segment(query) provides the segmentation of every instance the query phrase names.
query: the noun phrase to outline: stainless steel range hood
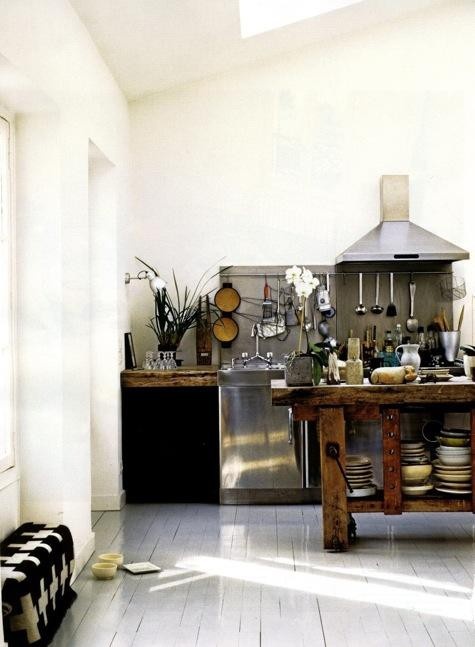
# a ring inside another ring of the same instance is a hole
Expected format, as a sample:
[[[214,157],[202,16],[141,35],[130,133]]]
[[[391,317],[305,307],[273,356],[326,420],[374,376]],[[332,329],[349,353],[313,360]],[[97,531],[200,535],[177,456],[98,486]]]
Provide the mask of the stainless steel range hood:
[[[338,256],[336,260],[336,264],[347,262],[392,262],[425,261],[450,262],[469,258],[469,253],[463,249],[410,222],[409,217],[409,179],[407,175],[386,175],[381,177],[381,223],[370,231]]]

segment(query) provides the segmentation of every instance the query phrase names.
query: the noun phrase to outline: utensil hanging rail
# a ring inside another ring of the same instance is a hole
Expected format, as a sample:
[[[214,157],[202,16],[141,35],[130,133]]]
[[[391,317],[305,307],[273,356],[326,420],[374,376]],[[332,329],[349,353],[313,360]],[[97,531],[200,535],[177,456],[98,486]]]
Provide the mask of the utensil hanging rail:
[[[285,278],[285,272],[279,272],[275,273],[269,272],[261,273],[257,272],[241,273],[224,272],[219,274],[222,277],[235,277],[252,278],[256,277],[279,278]],[[327,274],[331,277],[346,276],[358,276],[360,273],[366,276],[374,276],[379,273],[381,274],[381,270],[367,271],[357,272],[359,271],[339,272],[328,272],[325,270],[319,270],[317,269],[312,271],[317,274]],[[449,276],[454,275],[454,272],[434,271],[411,271],[407,270],[401,271],[393,271],[391,270],[394,276],[426,275]]]

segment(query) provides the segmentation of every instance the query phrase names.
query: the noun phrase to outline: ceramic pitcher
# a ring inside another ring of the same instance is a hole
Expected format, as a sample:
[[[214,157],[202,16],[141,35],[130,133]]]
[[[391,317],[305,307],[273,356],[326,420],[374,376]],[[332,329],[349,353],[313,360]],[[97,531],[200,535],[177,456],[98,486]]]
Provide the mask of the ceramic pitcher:
[[[416,371],[420,368],[421,359],[418,352],[419,348],[419,344],[403,344],[396,347],[395,351],[399,359],[401,366],[408,365],[412,366]]]

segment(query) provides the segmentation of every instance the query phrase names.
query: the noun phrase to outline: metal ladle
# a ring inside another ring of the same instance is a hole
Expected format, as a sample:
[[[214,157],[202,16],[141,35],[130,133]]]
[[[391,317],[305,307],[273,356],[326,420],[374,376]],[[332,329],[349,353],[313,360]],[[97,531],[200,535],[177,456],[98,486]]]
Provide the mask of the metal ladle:
[[[418,324],[418,319],[414,317],[414,299],[416,288],[416,283],[411,279],[409,283],[410,301],[410,310],[409,317],[406,322],[406,327],[409,332],[417,332]]]
[[[380,305],[379,304],[379,291],[380,279],[380,275],[378,272],[376,275],[375,302],[375,303],[370,309],[373,314],[380,314],[383,312],[384,308]]]
[[[362,283],[363,277],[362,273],[359,273],[359,305],[355,307],[355,313],[358,315],[362,315],[366,314],[367,310],[366,308],[363,304],[363,287]]]

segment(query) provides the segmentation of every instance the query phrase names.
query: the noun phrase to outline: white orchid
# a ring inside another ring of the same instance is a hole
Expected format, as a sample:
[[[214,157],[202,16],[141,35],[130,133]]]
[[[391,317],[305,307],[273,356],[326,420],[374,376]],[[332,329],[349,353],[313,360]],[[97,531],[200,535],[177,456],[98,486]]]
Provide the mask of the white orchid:
[[[295,284],[300,278],[303,270],[295,265],[286,270],[285,277],[288,284]]]
[[[314,276],[312,272],[304,266],[301,268],[295,265],[286,270],[286,274],[285,275],[287,283],[295,286],[295,289],[298,296],[308,298],[314,290],[319,284],[318,278]]]
[[[307,282],[300,280],[294,283],[296,295],[300,298],[308,298],[314,290],[312,283]]]
[[[304,266],[301,268],[295,265],[286,270],[285,276],[287,283],[294,286],[296,293],[300,300],[300,331],[297,354],[301,353],[302,336],[305,317],[305,304],[306,300],[318,286],[319,282],[318,278],[314,276],[312,272]]]

